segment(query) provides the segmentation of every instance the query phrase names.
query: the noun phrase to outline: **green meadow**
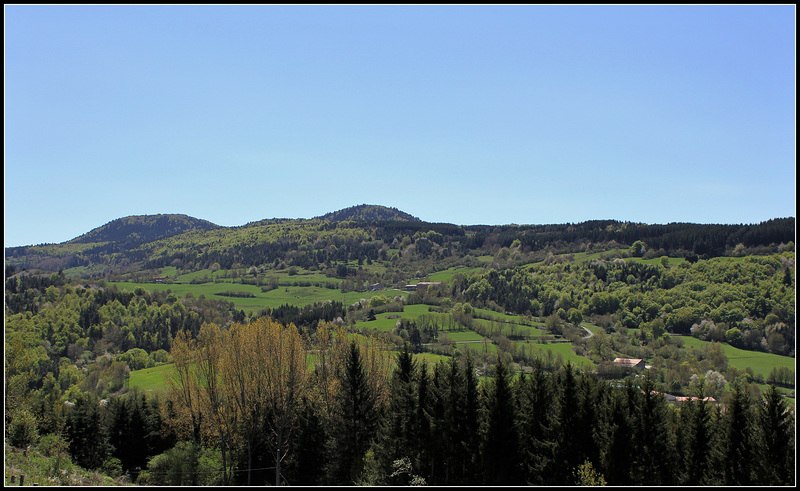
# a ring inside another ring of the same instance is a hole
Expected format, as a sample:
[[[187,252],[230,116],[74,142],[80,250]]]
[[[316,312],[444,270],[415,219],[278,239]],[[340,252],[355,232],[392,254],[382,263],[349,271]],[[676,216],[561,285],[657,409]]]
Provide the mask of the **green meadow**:
[[[150,392],[162,391],[168,389],[168,379],[172,376],[173,366],[172,363],[139,370],[131,371],[130,376],[127,380],[125,386],[130,389],[137,387],[143,391]]]
[[[427,277],[427,281],[436,282],[441,282],[445,283],[449,281],[457,274],[462,274],[466,276],[480,272],[484,270],[484,267],[454,267],[431,274]]]
[[[725,343],[720,343],[720,347],[727,358],[729,365],[734,367],[738,370],[743,371],[747,368],[752,369],[754,374],[759,374],[766,378],[774,367],[784,367],[795,370],[795,358],[768,353],[744,350],[731,346]],[[701,346],[711,345],[710,341],[703,341],[690,336],[683,336],[679,337],[684,341],[684,347]]]
[[[338,288],[334,289],[317,286],[282,286],[264,293],[259,286],[224,281],[220,282],[198,283],[194,284],[177,282],[169,283],[108,282],[123,290],[134,291],[138,286],[150,291],[169,291],[180,297],[190,293],[196,297],[203,295],[207,298],[221,299],[233,302],[235,309],[247,312],[257,312],[265,308],[276,308],[285,304],[301,307],[319,302],[332,300],[341,301],[346,305],[356,302],[362,298],[370,298],[377,295],[387,295],[387,291],[363,292],[351,292],[343,293]],[[217,294],[230,291],[252,294],[254,297],[234,297]],[[392,296],[409,294],[407,292],[391,291]]]

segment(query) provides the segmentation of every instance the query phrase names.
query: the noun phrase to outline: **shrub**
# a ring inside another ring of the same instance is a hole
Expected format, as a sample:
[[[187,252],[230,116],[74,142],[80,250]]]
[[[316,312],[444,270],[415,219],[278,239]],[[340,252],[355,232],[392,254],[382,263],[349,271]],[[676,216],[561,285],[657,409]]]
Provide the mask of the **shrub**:
[[[22,410],[14,415],[11,421],[8,429],[10,441],[12,445],[21,448],[26,447],[37,442],[38,438],[38,432],[34,415],[26,410]]]
[[[222,481],[222,465],[216,452],[198,445],[192,442],[179,442],[171,449],[150,459],[147,466],[147,471],[142,473],[136,484],[179,486],[183,485],[194,486],[207,486],[220,485]]]

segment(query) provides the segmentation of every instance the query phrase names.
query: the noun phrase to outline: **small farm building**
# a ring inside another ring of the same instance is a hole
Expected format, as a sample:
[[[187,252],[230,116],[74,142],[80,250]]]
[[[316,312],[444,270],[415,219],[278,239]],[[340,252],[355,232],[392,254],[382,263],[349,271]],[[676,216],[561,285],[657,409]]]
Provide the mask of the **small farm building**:
[[[629,368],[645,368],[645,364],[643,359],[616,358],[613,362],[617,365]]]

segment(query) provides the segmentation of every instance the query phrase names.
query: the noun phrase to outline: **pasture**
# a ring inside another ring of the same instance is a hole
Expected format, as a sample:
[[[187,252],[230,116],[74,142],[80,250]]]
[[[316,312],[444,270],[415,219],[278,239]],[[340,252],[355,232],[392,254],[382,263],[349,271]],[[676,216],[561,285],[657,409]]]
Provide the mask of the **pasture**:
[[[759,374],[766,378],[774,367],[785,367],[795,371],[795,358],[768,353],[744,350],[731,346],[725,343],[719,343],[722,350],[728,360],[729,365],[743,372],[747,368],[751,368],[754,374]],[[685,348],[696,346],[707,346],[712,343],[709,341],[703,341],[690,336],[681,336]]]
[[[130,376],[125,383],[125,387],[130,389],[137,387],[146,392],[158,392],[165,391],[169,388],[168,380],[172,375],[173,366],[171,363],[149,368],[131,371]]]
[[[341,301],[346,305],[353,303],[363,298],[370,298],[377,295],[386,295],[387,291],[363,292],[349,292],[343,293],[338,288],[334,289],[317,286],[282,286],[266,292],[262,292],[261,287],[228,281],[203,283],[147,283],[125,282],[108,282],[109,285],[115,285],[121,290],[134,291],[136,287],[141,287],[148,291],[170,291],[180,298],[190,292],[195,298],[202,295],[206,298],[222,299],[232,302],[236,310],[242,310],[246,312],[257,312],[265,308],[276,308],[285,304],[301,307],[319,302],[332,300]],[[232,291],[252,294],[254,297],[238,297],[222,296],[217,294]],[[401,295],[407,295],[407,292],[391,291],[392,296]]]

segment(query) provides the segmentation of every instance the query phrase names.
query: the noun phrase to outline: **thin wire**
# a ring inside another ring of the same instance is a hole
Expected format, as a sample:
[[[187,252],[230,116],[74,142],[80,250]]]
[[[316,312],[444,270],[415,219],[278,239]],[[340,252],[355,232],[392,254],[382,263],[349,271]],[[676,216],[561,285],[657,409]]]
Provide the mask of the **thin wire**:
[[[222,473],[225,471],[194,471],[154,472],[143,469],[138,471],[134,470],[130,470],[126,472],[131,473],[139,473],[146,472],[151,475],[183,474],[213,474]],[[233,473],[238,472],[244,472],[262,470],[273,470],[277,467],[266,467],[264,468],[240,469],[236,469],[229,471]]]

